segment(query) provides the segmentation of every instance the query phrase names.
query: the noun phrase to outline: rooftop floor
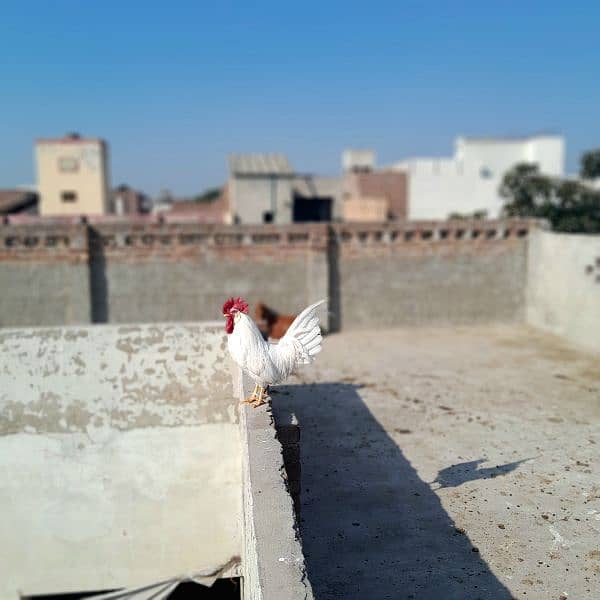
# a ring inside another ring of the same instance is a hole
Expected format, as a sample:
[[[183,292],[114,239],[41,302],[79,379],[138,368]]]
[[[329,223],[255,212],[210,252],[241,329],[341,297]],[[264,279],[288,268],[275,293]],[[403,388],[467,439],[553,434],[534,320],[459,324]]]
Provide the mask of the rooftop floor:
[[[600,369],[598,356],[576,352],[554,338],[523,327],[483,327],[343,333],[327,337],[320,359],[289,385],[274,391],[273,401],[276,414],[294,411],[302,429],[302,498],[301,529],[309,577],[317,599],[344,598],[439,598],[450,599],[495,598],[595,598],[600,588]]]

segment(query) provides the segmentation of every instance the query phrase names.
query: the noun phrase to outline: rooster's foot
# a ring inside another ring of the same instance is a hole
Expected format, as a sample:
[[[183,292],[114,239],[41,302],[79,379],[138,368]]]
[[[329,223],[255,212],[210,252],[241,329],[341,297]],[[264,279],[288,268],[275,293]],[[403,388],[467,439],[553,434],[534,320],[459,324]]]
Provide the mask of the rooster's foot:
[[[255,408],[264,404],[266,404],[265,399],[267,397],[267,393],[268,387],[266,388],[259,387],[258,397],[255,400],[255,401],[250,404]]]
[[[255,385],[254,391],[252,393],[249,397],[241,401],[240,404],[249,404],[253,405],[254,402],[258,399],[258,395],[257,394],[259,389],[259,385]]]

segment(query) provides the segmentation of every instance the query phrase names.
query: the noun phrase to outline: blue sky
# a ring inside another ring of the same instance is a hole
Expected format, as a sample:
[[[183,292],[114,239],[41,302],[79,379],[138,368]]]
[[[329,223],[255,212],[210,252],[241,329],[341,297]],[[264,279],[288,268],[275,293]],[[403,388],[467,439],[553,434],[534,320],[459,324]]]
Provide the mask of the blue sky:
[[[344,147],[374,147],[381,165],[412,155],[449,155],[456,135],[520,135],[542,131],[561,132],[567,139],[567,170],[575,171],[581,151],[600,145],[600,3],[547,1],[449,2],[226,2],[50,0],[3,0],[0,7],[0,188],[34,181],[33,139],[75,131],[109,140],[113,185],[126,182],[153,194],[166,187],[178,194],[190,194],[220,183],[226,178],[226,156],[232,152],[286,152],[297,171],[334,174],[340,171],[340,153]]]

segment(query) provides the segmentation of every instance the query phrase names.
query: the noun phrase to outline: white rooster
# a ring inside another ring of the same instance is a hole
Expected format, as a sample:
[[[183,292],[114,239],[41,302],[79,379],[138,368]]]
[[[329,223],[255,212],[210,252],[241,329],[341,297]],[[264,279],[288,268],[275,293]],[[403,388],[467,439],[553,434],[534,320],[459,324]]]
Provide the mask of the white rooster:
[[[297,316],[283,337],[276,344],[265,341],[256,324],[248,314],[248,305],[243,298],[230,298],[223,304],[223,315],[226,319],[226,331],[228,335],[228,350],[235,363],[243,369],[255,382],[254,392],[244,402],[256,407],[264,403],[267,387],[280,383],[287,379],[298,365],[311,363],[320,351],[322,338],[316,311],[326,301],[323,300],[307,307]]]

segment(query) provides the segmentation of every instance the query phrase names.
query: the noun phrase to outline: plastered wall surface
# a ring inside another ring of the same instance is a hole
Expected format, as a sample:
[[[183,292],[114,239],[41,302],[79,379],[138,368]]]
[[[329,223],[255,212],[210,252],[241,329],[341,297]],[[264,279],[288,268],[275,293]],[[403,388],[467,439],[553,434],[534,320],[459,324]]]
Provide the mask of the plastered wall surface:
[[[432,324],[462,324],[492,322],[511,322],[523,319],[526,277],[526,247],[524,242],[514,239],[512,243],[502,240],[475,242],[460,245],[452,242],[429,244],[427,249],[411,246],[400,246],[389,248],[378,246],[362,249],[342,246],[339,259],[339,279],[341,303],[341,326],[344,330],[373,327],[393,327]]]
[[[87,231],[84,226],[68,222],[58,223],[48,220],[41,225],[0,225],[0,327],[38,325],[61,325],[75,323],[89,323],[91,318],[90,305],[90,275],[88,265],[89,252]]]
[[[583,348],[594,351],[600,352],[600,236],[559,234],[539,231],[534,233],[529,241],[528,254],[527,321],[533,325],[556,334]]]
[[[108,170],[108,146],[100,139],[79,139],[38,140],[35,149],[37,166],[38,188],[40,195],[40,211],[42,215],[91,214],[101,215],[106,213],[108,209],[109,177]],[[76,197],[73,202],[64,202],[61,195],[65,192],[75,193]],[[60,164],[66,160],[71,166],[65,170]]]
[[[194,571],[216,569],[240,554],[241,477],[239,433],[222,323],[87,327],[3,330],[0,334],[0,477],[3,482],[0,492],[0,562],[3,566],[0,598],[17,598],[21,594],[50,594],[135,586]]]
[[[242,557],[243,589],[243,598],[250,600],[310,600],[314,598],[306,569],[297,520],[290,495],[288,474],[283,460],[282,447],[277,435],[271,408],[267,404],[255,409],[245,404],[240,409],[241,448],[243,487],[243,553]],[[252,389],[252,382],[238,371],[237,388],[240,398],[248,397]]]

